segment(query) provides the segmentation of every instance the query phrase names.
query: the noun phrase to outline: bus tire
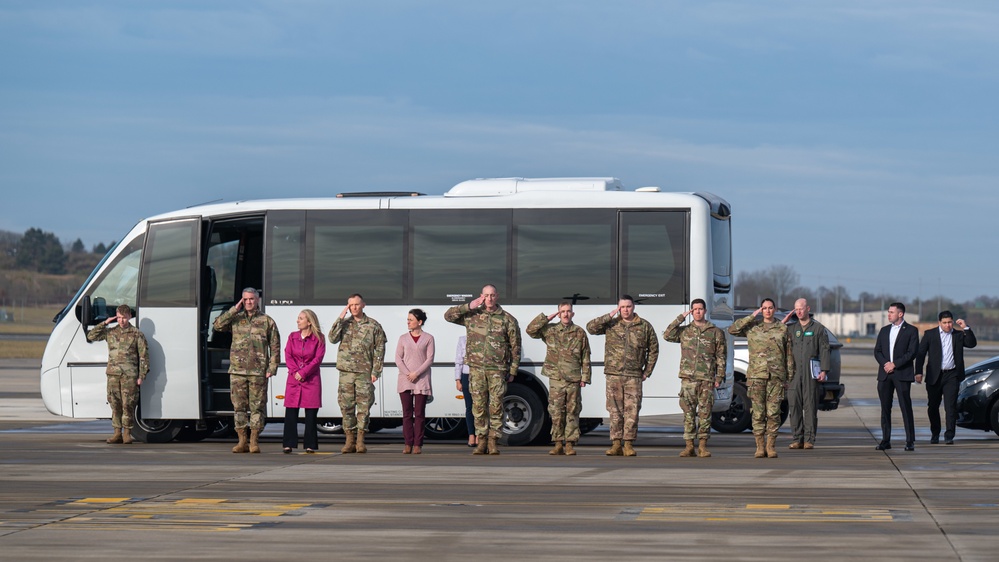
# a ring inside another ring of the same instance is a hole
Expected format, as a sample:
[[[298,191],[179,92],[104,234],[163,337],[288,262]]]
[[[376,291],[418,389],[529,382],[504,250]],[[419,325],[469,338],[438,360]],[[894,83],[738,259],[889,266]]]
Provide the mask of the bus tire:
[[[317,431],[321,434],[326,435],[343,434],[343,428],[340,419],[335,420],[324,420],[317,423]]]
[[[137,440],[144,443],[166,443],[174,440],[180,433],[186,422],[183,420],[162,419],[158,420],[149,420],[142,418],[139,404],[137,404],[133,416],[133,423],[132,436]]]
[[[448,440],[461,439],[467,437],[467,430],[464,418],[442,417],[426,418],[424,429],[426,438],[438,440]]]
[[[594,430],[602,424],[603,420],[602,418],[581,418],[579,422],[580,435],[584,435]]]
[[[508,384],[507,391],[503,399],[502,430],[506,438],[506,444],[510,446],[517,446],[530,444],[540,433],[547,413],[543,401],[536,392],[526,385],[514,382]]]

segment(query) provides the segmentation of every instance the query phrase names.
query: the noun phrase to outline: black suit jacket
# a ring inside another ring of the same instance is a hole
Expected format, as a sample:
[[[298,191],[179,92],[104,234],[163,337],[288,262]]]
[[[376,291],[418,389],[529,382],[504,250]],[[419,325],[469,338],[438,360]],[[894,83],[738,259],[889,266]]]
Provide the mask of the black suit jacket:
[[[924,374],[923,367],[925,362],[926,368],[925,372],[926,376],[924,382],[930,386],[938,383],[942,365],[942,347],[940,329],[934,328],[925,332],[920,342],[915,364],[915,374]],[[950,332],[955,365],[962,379],[965,368],[963,348],[976,348],[977,340],[971,329],[965,330],[956,327]],[[924,361],[929,353],[929,362]]]
[[[917,355],[919,338],[917,328],[903,321],[895,342],[894,355],[895,368],[894,373],[895,379],[902,382],[913,382],[915,373],[914,368],[914,361]],[[878,377],[879,382],[889,377],[884,368],[885,363],[890,362],[892,355],[890,351],[890,332],[891,324],[883,327],[880,331],[875,345],[874,354],[879,366]]]

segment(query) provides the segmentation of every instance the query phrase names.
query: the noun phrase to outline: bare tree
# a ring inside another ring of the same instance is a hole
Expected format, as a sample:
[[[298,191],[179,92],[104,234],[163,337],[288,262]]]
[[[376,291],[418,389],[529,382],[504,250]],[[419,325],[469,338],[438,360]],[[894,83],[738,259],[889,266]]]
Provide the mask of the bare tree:
[[[777,306],[781,307],[784,296],[789,294],[799,283],[800,277],[791,266],[783,265],[774,265],[767,270],[766,275],[775,296]]]

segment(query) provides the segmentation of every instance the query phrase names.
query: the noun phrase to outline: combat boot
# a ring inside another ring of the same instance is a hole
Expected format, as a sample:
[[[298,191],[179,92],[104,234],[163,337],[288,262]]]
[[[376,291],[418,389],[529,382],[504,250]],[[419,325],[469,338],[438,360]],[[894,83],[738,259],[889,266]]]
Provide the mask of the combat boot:
[[[766,458],[766,453],[764,449],[764,435],[754,435],[756,446],[756,450],[754,456],[756,458]]]
[[[133,439],[130,432],[131,428],[124,427],[122,429],[121,444],[132,444],[134,440]]]
[[[711,453],[706,449],[707,441],[706,437],[699,440],[699,447],[697,452],[697,456],[703,458],[710,457]]]
[[[691,457],[695,456],[694,446],[692,438],[685,440],[686,446],[684,450],[680,452],[679,457]]]
[[[346,430],[344,431],[346,439],[345,444],[341,449],[341,453],[345,454],[352,453],[356,452],[355,443],[355,432],[353,431]]]
[[[547,453],[550,455],[562,455],[564,452],[563,445],[562,441],[557,440],[555,443],[554,448]]]
[[[246,432],[249,430],[246,428],[242,428],[236,430],[239,441],[232,449],[232,453],[244,453],[248,452],[248,446]]]
[[[623,454],[622,445],[622,439],[612,439],[612,448],[608,450],[604,453],[608,456],[620,456]]]
[[[497,437],[490,436],[488,440],[487,449],[489,455],[499,455],[500,453],[497,446]]]
[[[364,442],[364,436],[365,432],[361,431],[357,431],[356,437],[355,452],[361,454],[367,453],[367,449]]]
[[[479,438],[475,447],[472,454],[475,455],[479,455],[486,454],[487,450],[487,443],[485,438]]]
[[[629,457],[638,456],[633,446],[633,440],[624,440],[623,455]]]
[[[776,449],[776,435],[768,435],[766,438],[766,454],[768,458],[777,458],[778,456]]]
[[[249,447],[249,453],[259,453],[261,452],[258,441],[259,437],[260,429],[250,429],[251,433]]]
[[[566,441],[564,448],[564,454],[567,456],[574,456],[577,454],[574,448],[576,442],[570,441]]]
[[[115,427],[114,432],[112,436],[106,439],[106,444],[118,444],[122,443],[122,432],[121,428]]]

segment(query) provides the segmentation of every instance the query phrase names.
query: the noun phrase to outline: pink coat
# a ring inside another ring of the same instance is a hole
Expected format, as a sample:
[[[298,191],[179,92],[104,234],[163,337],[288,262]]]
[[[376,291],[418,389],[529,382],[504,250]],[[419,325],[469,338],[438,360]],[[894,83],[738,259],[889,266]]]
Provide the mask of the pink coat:
[[[433,336],[426,332],[422,332],[418,342],[414,342],[412,336],[407,332],[400,337],[397,345],[395,359],[399,371],[397,387],[397,392],[411,391],[415,394],[432,395],[431,378],[431,366],[434,360],[435,352],[435,345]],[[415,383],[410,381],[406,375],[410,372],[420,373]]]
[[[289,335],[285,351],[285,359],[288,369],[285,393],[285,408],[320,408],[322,404],[322,386],[320,372],[320,367],[326,352],[325,338],[321,335],[311,334],[304,340],[298,330]],[[304,380],[298,381],[295,377],[295,373],[300,373]]]

